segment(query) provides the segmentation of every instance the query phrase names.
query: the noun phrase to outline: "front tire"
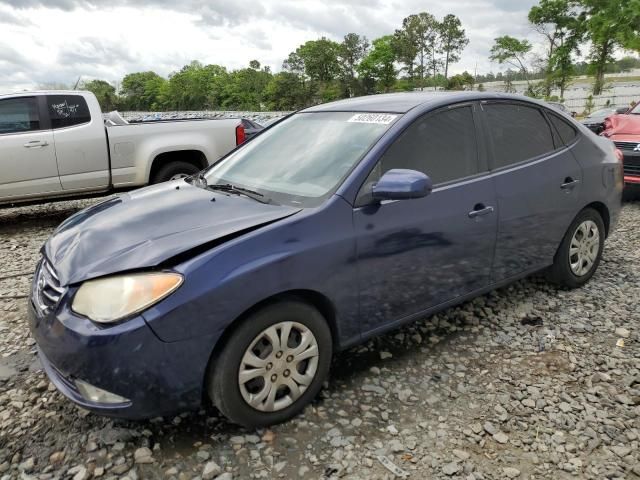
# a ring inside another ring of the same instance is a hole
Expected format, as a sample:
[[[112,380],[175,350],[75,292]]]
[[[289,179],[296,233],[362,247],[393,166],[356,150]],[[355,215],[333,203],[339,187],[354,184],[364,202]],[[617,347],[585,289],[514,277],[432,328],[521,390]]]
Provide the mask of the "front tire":
[[[194,175],[200,171],[198,167],[191,163],[183,161],[172,161],[161,167],[153,176],[150,183],[155,184],[171,180],[174,180]]]
[[[549,280],[559,285],[570,288],[577,288],[585,284],[594,274],[600,263],[604,246],[605,232],[604,223],[600,214],[592,208],[586,208],[578,214],[567,231],[554,259],[554,263],[546,273]]]
[[[219,356],[213,359],[208,374],[208,393],[215,406],[231,421],[249,428],[259,428],[283,422],[295,416],[318,394],[328,374],[332,355],[332,339],[330,330],[324,317],[314,307],[299,301],[286,301],[267,306],[246,318],[230,336]]]

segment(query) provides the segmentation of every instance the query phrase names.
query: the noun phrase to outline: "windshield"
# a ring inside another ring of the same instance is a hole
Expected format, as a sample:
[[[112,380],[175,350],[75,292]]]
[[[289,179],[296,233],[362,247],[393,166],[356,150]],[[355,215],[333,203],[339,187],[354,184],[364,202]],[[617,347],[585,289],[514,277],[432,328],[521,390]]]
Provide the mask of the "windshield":
[[[616,112],[614,111],[616,110],[609,108],[605,108],[607,109],[601,109],[591,113],[588,117],[588,118],[597,117],[608,116]]]
[[[318,205],[336,190],[346,176],[389,127],[400,116],[393,114],[341,112],[319,112],[315,113],[298,113],[276,125],[206,171],[204,176],[208,185],[225,184],[251,189],[279,203],[305,207]]]
[[[630,111],[629,113],[632,114],[640,115],[640,102],[634,106]]]

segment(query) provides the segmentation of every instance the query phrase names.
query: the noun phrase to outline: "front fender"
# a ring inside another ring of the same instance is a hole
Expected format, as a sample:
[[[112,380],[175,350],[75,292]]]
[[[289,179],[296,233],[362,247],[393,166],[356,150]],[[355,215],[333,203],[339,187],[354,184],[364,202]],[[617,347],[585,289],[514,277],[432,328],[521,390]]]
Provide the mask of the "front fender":
[[[233,240],[174,267],[186,277],[182,287],[164,301],[145,312],[144,316],[153,331],[164,341],[173,342],[197,336],[213,335],[217,337],[245,312],[257,304],[283,292],[294,290],[305,290],[315,292],[329,299],[335,308],[338,339],[338,344],[361,334],[357,320],[358,300],[355,244],[351,206],[340,197],[336,196],[322,209],[309,209],[297,215]]]

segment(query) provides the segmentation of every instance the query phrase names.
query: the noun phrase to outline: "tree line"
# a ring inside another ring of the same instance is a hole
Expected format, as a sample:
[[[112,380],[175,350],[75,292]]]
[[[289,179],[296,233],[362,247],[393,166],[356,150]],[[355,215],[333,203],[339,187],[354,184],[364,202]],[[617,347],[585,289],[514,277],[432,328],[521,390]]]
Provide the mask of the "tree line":
[[[588,73],[595,76],[593,95],[601,94],[604,87],[604,74],[616,65],[613,54],[620,49],[640,51],[640,0],[542,0],[529,11],[528,20],[541,36],[544,48],[543,57],[533,55],[533,45],[527,40],[506,35],[496,38],[489,59],[510,68],[505,72],[480,76],[466,72],[450,76],[450,65],[457,63],[469,41],[460,19],[451,13],[440,19],[427,12],[409,15],[394,32],[371,41],[364,35],[348,32],[340,43],[324,37],[306,42],[290,53],[283,63],[282,71],[275,73],[255,59],[246,68],[229,70],[223,66],[194,61],[165,78],[152,71],[131,73],[122,78],[119,91],[103,79],[83,83],[83,88],[94,91],[104,109],[139,110],[292,110],[327,101],[375,93],[433,88],[455,90],[472,89],[478,81],[505,80],[505,91],[514,91],[511,82],[524,79],[528,85],[526,94],[550,99],[553,89],[559,89],[561,98],[574,75]],[[575,62],[580,55],[587,55],[588,62]],[[630,56],[631,68],[638,65],[637,60]]]
[[[595,77],[592,94],[601,95],[605,86],[604,76],[614,59],[614,53],[620,49],[640,51],[640,0],[540,0],[539,4],[532,7],[528,14],[528,21],[542,37],[544,52],[542,57],[531,56],[533,46],[528,40],[505,36],[496,38],[489,59],[513,67],[528,84],[526,94],[537,97],[549,98],[553,89],[559,89],[559,99],[564,98],[564,93],[577,71],[575,57],[586,53],[588,61],[586,72]],[[530,73],[532,67],[544,72],[542,81],[534,83]],[[507,78],[505,82],[507,91],[511,79]]]

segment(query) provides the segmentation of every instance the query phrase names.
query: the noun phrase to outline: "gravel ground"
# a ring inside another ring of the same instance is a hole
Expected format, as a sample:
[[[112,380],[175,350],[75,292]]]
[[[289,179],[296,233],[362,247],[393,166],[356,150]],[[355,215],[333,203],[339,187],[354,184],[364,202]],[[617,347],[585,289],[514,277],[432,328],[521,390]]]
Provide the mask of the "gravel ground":
[[[640,478],[640,250],[638,246],[640,203],[626,203],[618,228],[608,241],[599,271],[586,287],[573,291],[557,290],[538,278],[522,281],[349,350],[337,356],[330,383],[319,399],[295,420],[268,430],[246,431],[223,420],[213,408],[145,422],[116,421],[83,412],[58,394],[41,371],[25,321],[25,297],[40,246],[55,226],[67,216],[94,201],[60,203],[0,211],[0,475],[0,479],[27,478],[125,478],[228,479],[249,478],[334,478],[365,479],[394,477],[484,479],[569,479]]]

